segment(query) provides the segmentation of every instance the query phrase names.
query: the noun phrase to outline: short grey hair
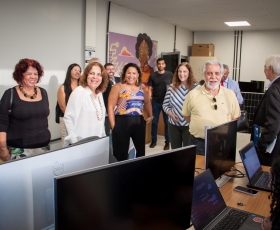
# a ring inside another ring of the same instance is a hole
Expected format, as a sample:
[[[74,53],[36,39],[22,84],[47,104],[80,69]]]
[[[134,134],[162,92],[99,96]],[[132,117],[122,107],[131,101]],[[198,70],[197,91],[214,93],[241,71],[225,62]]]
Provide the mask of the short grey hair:
[[[220,67],[220,73],[222,76],[224,72],[223,63],[222,65],[219,61],[215,60],[210,60],[206,62],[205,62],[202,68],[203,75],[205,75],[206,70],[206,66],[209,65],[219,65]]]
[[[224,64],[223,65],[224,71],[226,68],[229,72],[229,68],[228,65]]]
[[[275,74],[276,73],[278,75],[280,75],[280,55],[278,54],[276,55],[272,55],[268,57],[265,61],[265,65],[266,69],[270,67],[268,66],[271,66]]]

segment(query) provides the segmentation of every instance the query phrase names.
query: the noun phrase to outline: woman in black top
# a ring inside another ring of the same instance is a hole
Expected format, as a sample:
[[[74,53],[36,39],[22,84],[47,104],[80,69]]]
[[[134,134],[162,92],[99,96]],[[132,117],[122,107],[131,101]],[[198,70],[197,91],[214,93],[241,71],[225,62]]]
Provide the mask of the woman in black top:
[[[62,146],[64,146],[64,139],[66,135],[67,137],[67,133],[63,118],[70,95],[75,88],[79,85],[79,80],[81,73],[81,68],[78,64],[74,63],[69,66],[67,71],[65,80],[63,84],[59,87],[57,94],[58,101],[57,106],[59,106],[60,113],[59,113],[60,133],[62,141]]]
[[[270,172],[271,182],[270,180],[269,188],[270,186],[272,191],[269,197],[270,199],[271,197],[270,212],[270,216],[266,217],[263,222],[262,225],[262,230],[280,230],[280,158],[278,155],[274,160],[271,167]]]
[[[7,161],[11,159],[15,159],[40,153],[49,150],[50,134],[48,127],[49,106],[47,92],[42,88],[35,85],[39,82],[44,73],[40,64],[34,60],[25,58],[27,59],[21,59],[18,64],[16,64],[13,74],[13,78],[19,84],[11,89],[6,90],[1,100],[0,109],[0,157],[3,161]]]

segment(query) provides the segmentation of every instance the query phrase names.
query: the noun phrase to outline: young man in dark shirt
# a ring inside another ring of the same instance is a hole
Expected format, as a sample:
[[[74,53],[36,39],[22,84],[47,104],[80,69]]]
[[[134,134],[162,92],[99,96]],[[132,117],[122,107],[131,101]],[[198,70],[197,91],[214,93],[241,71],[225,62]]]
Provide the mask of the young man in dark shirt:
[[[157,138],[158,123],[160,112],[162,111],[163,116],[164,120],[165,132],[165,143],[164,150],[168,150],[170,147],[170,140],[168,130],[168,115],[163,111],[162,106],[167,89],[167,86],[171,84],[173,76],[174,75],[170,72],[165,70],[166,65],[164,60],[163,58],[159,58],[158,60],[157,58],[157,65],[158,71],[155,72],[151,74],[148,81],[149,91],[150,98],[152,98],[152,104],[153,114],[154,118],[152,124],[152,141],[150,145],[150,148],[154,148],[156,146]]]

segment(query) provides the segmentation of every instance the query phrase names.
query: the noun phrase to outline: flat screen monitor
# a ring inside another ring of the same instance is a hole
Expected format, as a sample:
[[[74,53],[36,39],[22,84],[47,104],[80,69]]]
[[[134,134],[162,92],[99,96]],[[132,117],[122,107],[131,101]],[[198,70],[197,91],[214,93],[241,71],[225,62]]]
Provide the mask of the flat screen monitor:
[[[223,174],[228,171],[235,165],[236,151],[237,127],[237,120],[235,120],[230,122],[222,124],[218,126],[213,127],[206,130],[206,141],[205,145],[206,149],[205,154],[205,169],[209,168],[211,171],[215,179],[219,178]]]
[[[181,62],[180,52],[168,52],[164,53],[164,52],[161,54],[163,59],[164,59],[166,65],[165,70],[172,72],[174,74],[177,67]]]
[[[78,143],[69,147],[56,150],[37,155],[16,160],[0,164],[0,229],[11,230],[20,230],[24,229],[33,230],[41,230],[54,229],[54,188],[53,181],[55,176],[62,175],[107,164],[109,161],[109,138],[105,137],[100,139],[92,138],[87,138],[87,140],[82,140]]]
[[[239,87],[241,92],[257,92],[257,83],[255,82],[243,82],[239,81],[238,84],[239,82]]]
[[[251,82],[257,83],[257,92],[259,93],[263,93],[264,91],[264,83],[266,82],[262,81],[251,80]]]
[[[120,162],[79,173],[71,174],[55,178],[55,229],[81,229],[112,230],[127,229],[131,230],[168,229],[187,229],[190,225],[190,221],[196,152],[196,146],[188,146],[167,152]]]

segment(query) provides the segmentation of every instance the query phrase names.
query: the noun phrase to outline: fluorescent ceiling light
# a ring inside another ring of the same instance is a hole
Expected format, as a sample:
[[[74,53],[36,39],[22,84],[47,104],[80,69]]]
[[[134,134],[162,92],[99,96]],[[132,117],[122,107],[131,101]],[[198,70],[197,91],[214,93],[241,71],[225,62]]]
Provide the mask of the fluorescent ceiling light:
[[[250,24],[246,21],[237,21],[233,22],[224,22],[225,24],[231,27],[238,26],[250,26]]]

